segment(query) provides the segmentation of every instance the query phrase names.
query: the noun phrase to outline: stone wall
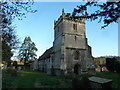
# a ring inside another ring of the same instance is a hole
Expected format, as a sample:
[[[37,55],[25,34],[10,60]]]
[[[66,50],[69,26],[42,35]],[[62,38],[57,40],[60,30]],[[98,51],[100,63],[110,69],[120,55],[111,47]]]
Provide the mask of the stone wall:
[[[76,72],[79,74],[83,73],[84,72],[93,73],[95,72],[94,68],[95,69],[94,63],[91,51],[91,47],[87,45],[87,39],[85,33],[85,24],[84,20],[77,20],[73,19],[73,17],[68,14],[65,14],[64,11],[58,20],[54,22],[54,35],[53,50],[54,54],[50,54],[49,56],[51,57],[40,60],[39,65],[40,70],[41,70],[47,73],[48,74],[52,74],[59,75],[64,73],[64,74]],[[79,56],[79,57],[76,56],[78,59],[75,58],[75,55],[77,55],[73,53],[77,52]],[[44,67],[44,71],[43,69]]]

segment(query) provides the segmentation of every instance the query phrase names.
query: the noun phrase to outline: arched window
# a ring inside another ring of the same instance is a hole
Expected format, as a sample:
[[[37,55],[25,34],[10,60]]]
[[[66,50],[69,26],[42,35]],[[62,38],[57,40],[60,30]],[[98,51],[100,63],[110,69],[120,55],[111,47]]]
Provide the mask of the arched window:
[[[75,60],[79,60],[80,53],[78,52],[80,51],[74,51],[74,58]]]

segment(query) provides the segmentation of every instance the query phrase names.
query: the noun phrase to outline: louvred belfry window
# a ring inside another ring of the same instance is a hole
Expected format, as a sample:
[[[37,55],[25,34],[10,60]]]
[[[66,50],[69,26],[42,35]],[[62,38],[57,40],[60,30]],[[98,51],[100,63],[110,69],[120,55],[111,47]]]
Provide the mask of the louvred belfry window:
[[[73,24],[73,30],[77,31],[77,24]]]

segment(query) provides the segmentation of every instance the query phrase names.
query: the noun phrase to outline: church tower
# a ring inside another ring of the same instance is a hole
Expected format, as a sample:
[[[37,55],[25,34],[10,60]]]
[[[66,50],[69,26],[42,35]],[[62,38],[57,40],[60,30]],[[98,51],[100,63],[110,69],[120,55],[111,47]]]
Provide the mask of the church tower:
[[[72,73],[79,74],[86,73],[95,74],[95,67],[93,59],[91,52],[91,47],[88,45],[86,36],[85,31],[85,23],[84,19],[76,19],[69,14],[70,13],[65,14],[63,8],[62,13],[63,14],[59,17],[57,21],[54,21],[54,40],[53,44],[54,52],[54,61],[53,68],[55,69],[56,75],[58,75],[62,73],[60,72],[69,74]]]

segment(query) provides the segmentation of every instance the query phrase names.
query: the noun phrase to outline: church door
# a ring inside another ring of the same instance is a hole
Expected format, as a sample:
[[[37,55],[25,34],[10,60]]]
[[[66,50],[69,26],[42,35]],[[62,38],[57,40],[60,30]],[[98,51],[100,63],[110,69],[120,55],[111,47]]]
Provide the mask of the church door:
[[[79,66],[77,65],[75,65],[74,68],[74,72],[75,74],[79,74],[78,70]]]

